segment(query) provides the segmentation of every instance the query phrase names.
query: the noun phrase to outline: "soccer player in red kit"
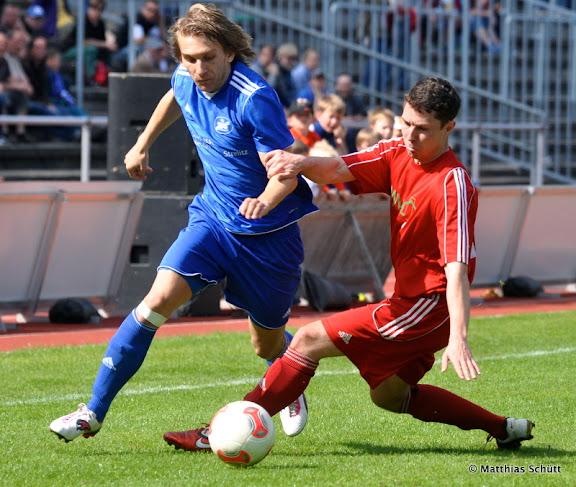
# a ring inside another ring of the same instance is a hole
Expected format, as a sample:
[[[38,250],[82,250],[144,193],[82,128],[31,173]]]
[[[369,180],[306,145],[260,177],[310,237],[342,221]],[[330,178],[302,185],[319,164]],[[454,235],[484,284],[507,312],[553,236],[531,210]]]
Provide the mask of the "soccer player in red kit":
[[[456,124],[454,120],[460,107],[460,98],[450,82],[439,78],[426,78],[419,81],[404,97],[402,139],[383,140],[371,148],[344,156],[331,158],[308,157],[275,150],[267,156],[268,176],[291,177],[300,173],[317,183],[347,182],[355,194],[386,192],[390,197],[391,255],[396,275],[394,296],[379,303],[345,311],[307,325],[299,330],[284,355],[272,365],[257,387],[243,399],[260,404],[273,416],[302,394],[314,374],[320,359],[344,355],[354,363],[370,387],[371,400],[378,406],[393,412],[410,414],[417,419],[454,425],[464,430],[482,429],[495,438],[499,448],[517,449],[524,440],[532,439],[533,424],[530,420],[500,416],[444,389],[419,383],[434,363],[434,353],[445,348],[442,358],[442,372],[446,371],[451,362],[459,378],[469,381],[481,373],[467,342],[470,305],[470,288],[476,265],[474,230],[478,201],[477,193],[465,169],[449,146],[448,139]]]

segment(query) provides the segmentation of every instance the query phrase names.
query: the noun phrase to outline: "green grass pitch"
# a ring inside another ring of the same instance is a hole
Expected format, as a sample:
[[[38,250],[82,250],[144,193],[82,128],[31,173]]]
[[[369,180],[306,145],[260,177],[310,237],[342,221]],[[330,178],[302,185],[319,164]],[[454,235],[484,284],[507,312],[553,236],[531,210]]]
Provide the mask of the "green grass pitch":
[[[92,439],[79,438],[67,445],[47,430],[51,419],[71,412],[90,397],[91,385],[104,351],[105,345],[22,350],[0,354],[0,432],[1,438],[0,485],[5,486],[248,486],[362,486],[569,486],[576,485],[576,409],[575,405],[576,361],[576,311],[471,319],[470,344],[483,372],[478,380],[468,383],[457,378],[453,370],[441,375],[438,363],[422,382],[446,388],[502,415],[531,418],[536,424],[535,438],[516,452],[498,451],[494,442],[486,444],[486,434],[481,431],[463,431],[447,425],[420,422],[407,415],[397,415],[377,409],[369,400],[368,387],[345,358],[323,360],[307,392],[311,416],[305,430],[296,438],[286,438],[276,417],[277,441],[268,458],[252,468],[236,469],[221,462],[211,453],[192,453],[174,450],[162,441],[164,431],[194,428],[208,421],[223,404],[243,398],[265,371],[265,363],[253,354],[247,333],[222,334],[156,339],[143,366],[115,400],[101,432]]]

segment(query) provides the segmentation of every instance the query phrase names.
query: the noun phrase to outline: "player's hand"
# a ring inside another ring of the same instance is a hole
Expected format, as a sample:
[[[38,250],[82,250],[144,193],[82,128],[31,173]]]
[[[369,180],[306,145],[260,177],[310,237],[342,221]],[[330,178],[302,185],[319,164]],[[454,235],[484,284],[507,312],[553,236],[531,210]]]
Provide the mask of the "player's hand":
[[[264,217],[270,211],[271,207],[267,203],[263,202],[256,198],[246,198],[242,203],[239,209],[240,213],[247,219],[256,219]]]
[[[125,156],[124,162],[127,171],[130,177],[135,180],[146,180],[148,174],[152,173],[153,169],[148,164],[149,156],[147,151],[142,151],[135,146]]]
[[[464,339],[451,339],[442,356],[442,372],[447,371],[449,362],[451,362],[459,378],[469,381],[476,378],[481,372],[479,367],[474,358],[466,340]]]
[[[279,180],[287,179],[296,177],[301,171],[301,163],[305,158],[304,156],[280,150],[275,150],[266,154],[263,161],[267,171],[268,180],[269,179],[277,175]]]

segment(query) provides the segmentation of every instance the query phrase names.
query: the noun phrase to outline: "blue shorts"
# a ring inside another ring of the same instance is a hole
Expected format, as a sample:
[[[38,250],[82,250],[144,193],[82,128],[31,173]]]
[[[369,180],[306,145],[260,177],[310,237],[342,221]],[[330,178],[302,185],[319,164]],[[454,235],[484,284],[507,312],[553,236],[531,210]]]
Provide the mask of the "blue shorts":
[[[226,278],[225,299],[230,303],[247,311],[251,320],[257,325],[270,330],[284,326],[288,320],[294,297],[300,284],[301,272],[300,266],[304,258],[303,245],[300,236],[299,226],[295,223],[274,232],[256,235],[233,234],[225,229],[221,223],[195,208],[189,207],[189,225],[180,232],[178,237],[165,254],[158,268],[172,270],[183,276],[189,284],[193,293],[197,294],[210,285],[214,285]]]

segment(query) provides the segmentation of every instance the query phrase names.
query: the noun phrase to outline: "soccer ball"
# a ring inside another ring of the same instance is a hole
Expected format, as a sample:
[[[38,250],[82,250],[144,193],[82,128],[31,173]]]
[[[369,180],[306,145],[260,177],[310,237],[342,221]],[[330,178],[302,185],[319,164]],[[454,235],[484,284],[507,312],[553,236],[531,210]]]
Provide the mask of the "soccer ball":
[[[238,401],[226,405],[217,412],[210,423],[208,435],[211,448],[216,455],[223,461],[234,466],[251,466],[263,460],[274,445],[275,437],[275,429],[273,420],[264,408],[255,403],[247,401]]]

